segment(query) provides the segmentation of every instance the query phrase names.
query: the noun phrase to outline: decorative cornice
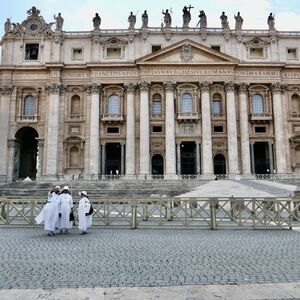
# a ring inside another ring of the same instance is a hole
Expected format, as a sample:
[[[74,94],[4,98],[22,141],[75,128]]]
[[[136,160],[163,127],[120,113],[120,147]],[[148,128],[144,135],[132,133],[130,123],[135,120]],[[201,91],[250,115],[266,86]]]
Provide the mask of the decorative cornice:
[[[210,91],[211,83],[206,81],[202,82],[199,82],[199,84],[201,92],[208,92]]]
[[[233,81],[229,81],[224,83],[225,89],[227,91],[234,91],[236,86],[234,82]]]
[[[141,82],[138,84],[140,91],[144,91],[148,92],[150,87],[150,83],[148,82],[142,81],[144,82]]]
[[[11,94],[14,88],[13,86],[2,86],[1,88],[0,86],[0,91],[1,95],[7,95]]]
[[[164,82],[164,85],[163,83],[166,92],[172,92],[174,91],[175,83],[171,81],[166,81],[168,82]]]
[[[136,84],[132,83],[128,83],[124,85],[128,95],[128,93],[134,93],[136,89]]]
[[[101,90],[101,84],[98,84],[94,83],[92,84],[87,86],[86,90],[88,93],[89,94],[100,94]]]

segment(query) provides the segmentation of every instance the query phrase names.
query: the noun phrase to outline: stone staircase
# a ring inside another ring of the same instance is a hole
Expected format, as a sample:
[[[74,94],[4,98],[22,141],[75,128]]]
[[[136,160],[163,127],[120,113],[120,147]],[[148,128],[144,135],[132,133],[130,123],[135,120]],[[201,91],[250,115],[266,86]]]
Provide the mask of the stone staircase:
[[[65,184],[72,188],[72,194],[76,197],[79,191],[86,190],[91,197],[113,197],[130,198],[135,196],[139,197],[140,196],[146,197],[154,194],[162,196],[162,195],[173,196],[188,192],[195,188],[208,182],[203,180],[137,180],[139,181],[119,179],[119,180],[82,181],[66,182],[60,182],[58,183],[62,188]],[[38,183],[34,182],[18,182],[10,183],[0,186],[0,196],[15,197],[46,197],[49,189],[52,185],[52,183]]]

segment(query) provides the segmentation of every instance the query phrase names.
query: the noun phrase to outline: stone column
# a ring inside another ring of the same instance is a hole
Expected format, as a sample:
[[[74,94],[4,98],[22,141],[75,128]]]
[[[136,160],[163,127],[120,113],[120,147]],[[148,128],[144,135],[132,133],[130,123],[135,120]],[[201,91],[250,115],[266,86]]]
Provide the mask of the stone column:
[[[166,98],[165,131],[165,160],[166,164],[165,171],[166,178],[172,179],[176,178],[176,157],[175,134],[175,118],[174,95],[174,82],[165,82],[164,85],[166,93]]]
[[[90,116],[90,137],[89,141],[90,141],[89,147],[90,155],[90,168],[89,166],[91,176],[97,177],[100,171],[100,159],[99,154],[100,142],[99,137],[100,139],[100,124],[99,119],[100,115],[100,85],[93,84],[89,86],[88,91],[91,95]]]
[[[273,149],[273,144],[270,140],[268,143],[269,158],[269,162],[270,174],[273,174],[275,168],[274,167]]]
[[[239,86],[239,110],[240,126],[241,148],[241,154],[242,170],[241,170],[243,175],[250,175],[251,173],[251,161],[250,157],[249,136],[248,116],[247,99],[247,87],[245,83],[240,83]]]
[[[211,120],[211,115],[210,92],[210,82],[200,82],[201,96],[201,104],[202,112],[201,110],[202,126],[202,156],[203,175],[207,177],[208,176],[212,176],[214,172],[213,171],[212,143]]]
[[[149,133],[150,129],[149,128],[149,89],[150,85],[146,82],[142,82],[139,84],[140,94],[140,169],[139,173],[141,178],[145,178],[150,172],[150,154]]]
[[[38,160],[37,175],[37,179],[40,179],[42,177],[43,173],[43,164],[44,148],[44,139],[37,139],[38,141]]]
[[[273,107],[274,124],[275,138],[275,142],[276,164],[276,172],[280,174],[282,174],[286,173],[286,158],[284,140],[283,121],[281,101],[281,92],[282,86],[278,83],[272,85]]]
[[[238,153],[237,136],[236,116],[235,95],[235,84],[232,82],[225,83],[227,111],[227,130],[228,152],[229,175],[230,176],[234,176],[239,173],[238,163],[239,159]]]
[[[121,169],[119,174],[122,175],[124,175],[125,171],[125,144],[123,143],[120,144],[121,148]]]
[[[198,176],[201,172],[201,168],[200,153],[200,145],[196,140],[196,173]]]
[[[46,145],[47,145],[46,160],[46,175],[49,179],[56,180],[58,173],[58,147],[59,125],[59,113],[60,95],[63,90],[63,85],[54,83],[48,87],[49,94],[48,103],[48,121]]]
[[[181,173],[181,147],[180,149],[181,145],[181,142],[177,142],[176,144],[177,150],[177,174],[180,175]]]
[[[254,147],[254,142],[251,142],[250,144],[250,148],[251,162],[252,174],[255,174],[255,162]]]
[[[106,154],[106,144],[101,144],[101,150],[102,148],[101,155],[101,171],[102,175],[105,175],[105,170]]]
[[[3,86],[0,90],[0,126],[0,154],[1,152],[0,159],[0,182],[5,182],[7,181],[8,169],[8,146],[9,124],[10,106],[11,98],[11,94],[13,90],[13,87],[9,86]]]
[[[130,83],[129,84],[125,86],[127,90],[127,106],[126,129],[126,150],[125,154],[126,158],[126,177],[133,177],[135,174],[136,168],[135,164],[136,158],[136,151],[135,145],[136,147],[135,134],[135,90],[136,86],[134,84]]]

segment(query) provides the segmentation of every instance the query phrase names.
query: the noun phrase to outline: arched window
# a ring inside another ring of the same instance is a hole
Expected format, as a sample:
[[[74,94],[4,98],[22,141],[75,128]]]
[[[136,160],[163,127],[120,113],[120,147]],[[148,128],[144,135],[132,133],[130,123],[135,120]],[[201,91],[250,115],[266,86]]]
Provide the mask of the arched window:
[[[26,116],[34,116],[36,111],[36,107],[35,98],[32,96],[26,96],[24,100],[23,115]]]
[[[71,99],[71,113],[72,115],[76,114],[80,114],[80,97],[78,95],[74,95]]]
[[[155,94],[154,96],[153,94],[152,107],[152,114],[160,115],[162,114],[162,110],[161,95],[159,94]]]
[[[213,115],[220,115],[222,112],[222,97],[221,95],[217,93],[218,94],[214,94],[213,96],[212,111]]]
[[[119,96],[115,95],[111,95],[110,97],[109,95],[108,102],[108,114],[119,114],[120,112],[120,100]]]
[[[79,161],[80,163],[79,155],[79,151],[77,147],[73,146],[70,150],[70,167],[79,167]]]
[[[255,114],[260,114],[264,113],[264,109],[263,98],[261,95],[257,94],[255,94],[254,96],[253,94],[252,101],[252,113]]]
[[[299,113],[300,111],[299,107],[300,103],[300,99],[299,95],[295,94],[293,96],[292,94],[291,101],[291,105],[292,113]]]
[[[193,111],[193,104],[192,95],[189,93],[183,93],[181,97],[181,101],[180,110],[181,113],[192,113]]]

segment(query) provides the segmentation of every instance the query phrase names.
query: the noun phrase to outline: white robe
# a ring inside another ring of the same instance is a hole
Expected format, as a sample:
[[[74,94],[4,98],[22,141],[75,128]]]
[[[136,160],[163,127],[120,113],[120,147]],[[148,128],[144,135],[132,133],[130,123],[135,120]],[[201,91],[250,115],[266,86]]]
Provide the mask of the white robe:
[[[92,224],[92,215],[90,215],[86,216],[86,212],[87,214],[90,210],[91,204],[88,198],[86,197],[84,197],[80,199],[78,207],[78,213],[79,221],[78,226],[79,230],[84,231],[86,231],[88,227],[90,227]]]
[[[71,210],[73,207],[73,200],[71,195],[67,193],[63,193],[59,195],[59,204],[60,202],[59,208],[59,212],[61,215],[58,220],[58,228],[61,229],[65,229],[72,228],[72,224],[70,221],[70,216]]]
[[[58,203],[59,199],[57,194],[53,192],[51,194],[49,191],[48,196],[48,200],[46,204],[40,213],[35,219],[38,224],[40,224],[44,221],[44,229],[47,231],[55,231],[56,225],[57,227],[58,217],[58,211],[59,207]]]

